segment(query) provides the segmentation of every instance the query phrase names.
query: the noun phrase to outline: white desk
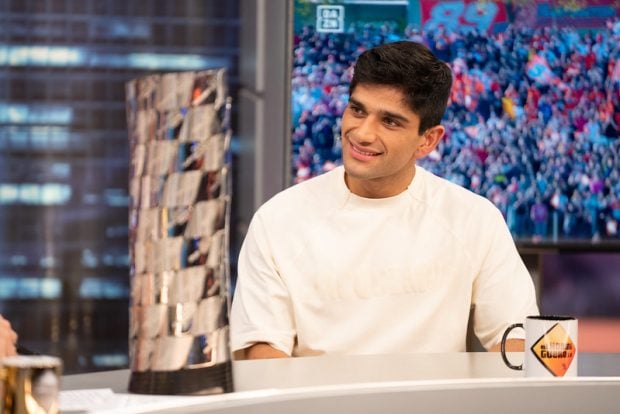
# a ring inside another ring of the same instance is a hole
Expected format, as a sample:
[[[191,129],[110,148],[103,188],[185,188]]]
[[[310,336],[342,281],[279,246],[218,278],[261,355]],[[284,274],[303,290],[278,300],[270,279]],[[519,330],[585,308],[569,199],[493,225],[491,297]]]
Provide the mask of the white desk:
[[[495,413],[620,413],[620,354],[579,354],[579,377],[574,379],[525,379],[522,373],[505,368],[498,353],[454,353],[449,354],[424,354],[316,357],[275,360],[237,361],[233,364],[235,392],[227,395],[184,398],[182,408],[171,408],[164,405],[147,407],[149,412],[165,412],[262,413],[382,413]],[[63,376],[63,390],[98,388],[110,388],[118,393],[126,393],[129,376],[129,370]],[[522,356],[517,354],[510,358],[516,362]]]

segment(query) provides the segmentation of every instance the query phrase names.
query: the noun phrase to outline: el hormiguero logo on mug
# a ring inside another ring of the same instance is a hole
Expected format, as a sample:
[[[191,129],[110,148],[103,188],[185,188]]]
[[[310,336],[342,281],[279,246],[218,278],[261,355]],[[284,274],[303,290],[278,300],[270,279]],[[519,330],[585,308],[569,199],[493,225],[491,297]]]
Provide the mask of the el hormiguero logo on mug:
[[[509,326],[504,333],[501,342],[501,353],[504,363],[510,368],[516,370],[524,370],[526,376],[547,377],[560,377],[577,376],[577,359],[578,324],[576,318],[569,316],[555,316],[541,315],[539,316],[528,316],[524,324],[519,323]],[[513,365],[508,359],[505,348],[505,344],[509,334],[514,328],[523,328],[525,332],[525,342],[524,363],[520,365]]]

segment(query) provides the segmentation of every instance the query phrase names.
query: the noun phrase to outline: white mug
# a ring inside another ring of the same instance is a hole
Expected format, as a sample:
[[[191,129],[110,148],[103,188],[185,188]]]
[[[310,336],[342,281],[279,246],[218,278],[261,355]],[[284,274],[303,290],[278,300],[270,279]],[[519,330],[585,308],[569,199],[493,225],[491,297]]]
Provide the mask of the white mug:
[[[540,315],[527,317],[524,324],[519,323],[509,326],[504,333],[501,343],[501,353],[504,363],[510,368],[516,370],[525,370],[526,377],[572,377],[577,376],[578,356],[578,322],[576,318],[568,316],[558,316]],[[525,334],[524,364],[520,365],[513,365],[506,356],[505,344],[509,333],[516,327],[524,328]]]

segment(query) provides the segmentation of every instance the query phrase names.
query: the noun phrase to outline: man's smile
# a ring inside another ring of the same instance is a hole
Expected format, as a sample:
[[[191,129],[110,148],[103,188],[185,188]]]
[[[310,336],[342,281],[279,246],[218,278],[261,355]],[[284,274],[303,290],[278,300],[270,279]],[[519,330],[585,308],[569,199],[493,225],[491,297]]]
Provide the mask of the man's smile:
[[[359,158],[356,155],[364,157],[375,157],[380,155],[384,153],[382,152],[365,150],[358,146],[349,141],[352,152],[352,154],[355,158]]]

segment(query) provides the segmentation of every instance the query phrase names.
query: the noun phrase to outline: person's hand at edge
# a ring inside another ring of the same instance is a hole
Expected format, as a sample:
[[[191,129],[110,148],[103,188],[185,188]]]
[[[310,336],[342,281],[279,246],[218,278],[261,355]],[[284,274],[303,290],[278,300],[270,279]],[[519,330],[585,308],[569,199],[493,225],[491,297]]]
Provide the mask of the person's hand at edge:
[[[9,321],[4,318],[0,314],[0,358],[10,356],[16,355],[17,352],[16,347],[18,337],[17,333],[13,330]]]

